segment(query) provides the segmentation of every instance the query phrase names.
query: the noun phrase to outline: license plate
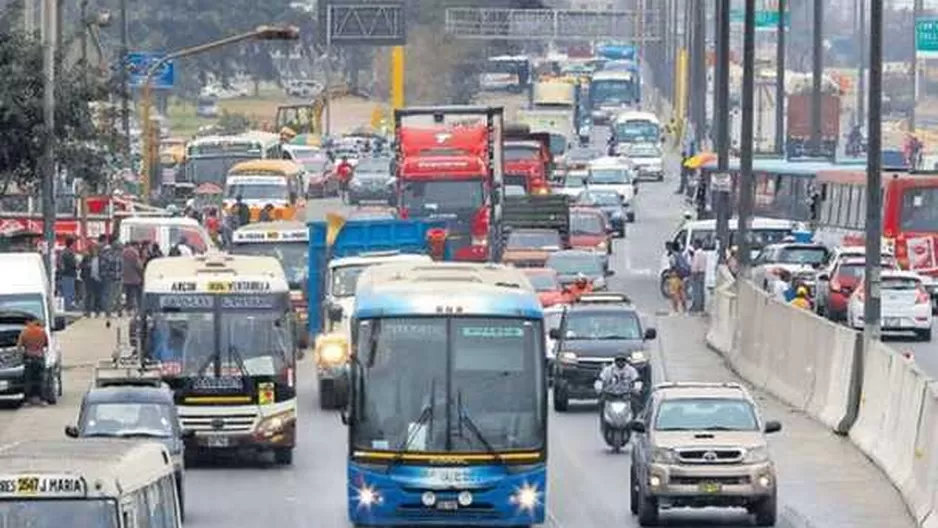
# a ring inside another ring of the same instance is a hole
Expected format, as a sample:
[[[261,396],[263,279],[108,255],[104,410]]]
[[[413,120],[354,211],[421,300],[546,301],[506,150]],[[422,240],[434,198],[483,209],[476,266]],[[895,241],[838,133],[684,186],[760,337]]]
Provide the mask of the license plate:
[[[883,321],[883,325],[886,327],[893,328],[902,327],[902,320],[899,318],[885,318]]]
[[[702,493],[713,494],[719,493],[722,489],[721,485],[717,483],[707,482],[709,483],[703,483],[699,484],[699,489]]]
[[[203,444],[208,447],[220,448],[229,446],[229,438],[225,436],[209,436],[204,438]]]
[[[453,500],[447,500],[443,501],[439,501],[435,507],[439,510],[443,510],[450,511],[458,509],[458,505],[457,501]]]

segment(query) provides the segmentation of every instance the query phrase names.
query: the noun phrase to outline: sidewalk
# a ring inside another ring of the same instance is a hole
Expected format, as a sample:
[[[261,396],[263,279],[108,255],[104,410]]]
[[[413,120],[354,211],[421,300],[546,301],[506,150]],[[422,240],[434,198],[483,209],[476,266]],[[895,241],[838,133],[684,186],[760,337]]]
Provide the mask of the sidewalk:
[[[56,405],[41,407],[25,406],[19,409],[0,409],[0,446],[19,441],[29,441],[59,439],[64,437],[64,427],[76,421],[81,398],[91,383],[93,366],[99,361],[110,357],[116,346],[117,328],[121,328],[122,340],[127,338],[127,319],[112,319],[112,328],[107,328],[105,318],[83,318],[77,320],[57,335],[63,354],[63,394]]]
[[[787,517],[800,517],[814,526],[826,528],[903,528],[915,526],[898,492],[879,468],[845,438],[838,437],[819,423],[768,395],[750,387],[765,419],[777,419],[783,423],[783,431],[768,438],[778,472],[780,512],[784,510]],[[704,340],[708,320],[704,317],[676,315],[657,318],[661,355],[661,378],[676,381],[737,381],[749,386],[730,370],[719,355],[706,346]]]

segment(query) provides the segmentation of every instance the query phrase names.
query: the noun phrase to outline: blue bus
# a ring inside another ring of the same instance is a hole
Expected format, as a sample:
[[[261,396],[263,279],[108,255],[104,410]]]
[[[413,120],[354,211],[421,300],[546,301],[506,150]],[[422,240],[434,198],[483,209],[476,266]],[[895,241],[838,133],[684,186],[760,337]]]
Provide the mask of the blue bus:
[[[430,264],[401,263],[371,267],[360,276],[351,322],[351,393],[349,409],[341,416],[349,428],[349,456],[347,477],[348,515],[354,526],[449,525],[472,526],[527,526],[544,523],[546,511],[547,460],[547,400],[543,312],[535,290],[520,270],[499,265],[437,262]]]

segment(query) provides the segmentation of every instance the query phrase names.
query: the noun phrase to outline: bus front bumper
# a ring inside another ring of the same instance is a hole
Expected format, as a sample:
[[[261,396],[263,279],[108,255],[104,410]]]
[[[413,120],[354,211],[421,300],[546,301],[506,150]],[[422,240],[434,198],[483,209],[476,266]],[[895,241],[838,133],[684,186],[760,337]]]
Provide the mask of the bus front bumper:
[[[517,526],[543,524],[546,514],[546,467],[541,464],[530,470],[506,474],[502,466],[474,466],[455,468],[441,468],[401,465],[385,475],[386,468],[365,468],[350,462],[348,469],[348,513],[350,521],[357,526]],[[453,490],[452,481],[446,480],[451,473],[459,473],[457,480],[465,484]]]
[[[258,406],[179,406],[180,420],[184,429],[193,430],[194,436],[185,442],[185,449],[199,451],[260,451],[279,448],[293,448],[296,442],[296,409],[295,400],[269,405],[263,412],[258,412]]]

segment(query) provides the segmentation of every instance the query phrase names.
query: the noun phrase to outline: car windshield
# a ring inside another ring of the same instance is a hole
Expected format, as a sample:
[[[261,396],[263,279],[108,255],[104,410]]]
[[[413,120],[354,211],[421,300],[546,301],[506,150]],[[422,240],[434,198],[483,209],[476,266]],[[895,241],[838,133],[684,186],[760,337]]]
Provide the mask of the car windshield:
[[[513,249],[561,249],[561,241],[559,233],[555,232],[533,232],[517,231],[509,234],[507,241],[507,247]]]
[[[540,150],[534,146],[510,145],[503,148],[504,155],[504,159],[506,162],[517,161],[539,161]]]
[[[234,244],[229,248],[232,254],[263,256],[275,257],[281,263],[287,276],[290,288],[294,290],[305,288],[308,274],[308,261],[309,245],[304,241],[296,242],[258,243],[248,243]]]
[[[650,121],[644,120],[627,120],[627,121],[616,123],[615,128],[615,134],[618,141],[628,142],[649,141],[654,141],[658,140],[660,134],[660,130],[658,125]]]
[[[634,82],[623,80],[619,81],[613,80],[598,80],[591,83],[589,90],[589,97],[595,106],[628,103],[637,98],[635,96],[636,87]]]
[[[390,173],[386,171],[382,172],[377,170],[373,171],[362,171],[356,170],[355,177],[354,175],[355,180],[372,183],[373,182],[382,182],[387,180],[391,177]]]
[[[95,403],[87,406],[82,413],[83,419],[80,425],[82,436],[136,436],[173,437],[177,434],[175,429],[174,420],[171,404],[155,403]]]
[[[768,245],[774,244],[782,242],[785,238],[791,235],[791,229],[753,229],[751,233],[750,249],[754,251],[763,249]],[[704,248],[711,248],[716,247],[717,241],[715,230],[710,229],[704,229],[694,228],[691,234],[692,239],[699,240]],[[730,233],[730,246],[737,245],[737,231],[733,229]]]
[[[221,315],[221,336],[220,348],[223,367],[237,367],[237,362],[242,361],[244,372],[250,376],[277,376],[284,372],[285,368],[292,365],[293,344],[289,316],[275,311],[267,312],[231,312],[223,311]]]
[[[43,298],[38,294],[5,294],[0,296],[0,316],[4,313],[21,314],[27,314],[38,319],[38,320],[45,323]]]
[[[938,232],[938,187],[920,187],[905,190],[902,195],[901,212],[901,218],[900,223],[902,231],[913,232],[933,233]]]
[[[589,277],[599,276],[603,274],[603,266],[601,257],[592,255],[571,255],[555,254],[547,259],[546,266],[556,271],[562,275],[575,275],[580,272]]]
[[[853,262],[844,263],[839,266],[838,267],[836,274],[839,278],[859,278],[863,276],[865,271],[865,263],[862,261],[851,261]],[[882,269],[895,269],[894,263],[888,263],[884,261],[882,263]]]
[[[627,184],[631,182],[631,175],[628,169],[613,168],[613,169],[603,168],[605,169],[590,169],[590,179],[591,183],[600,184]]]
[[[608,193],[588,192],[590,193],[582,193],[577,201],[580,204],[606,206],[620,205],[622,202],[620,196],[616,193],[612,192]]]
[[[423,317],[362,320],[358,330],[358,356],[364,358],[361,416],[353,424],[352,441],[355,448],[415,452],[483,452],[542,448],[545,422],[542,406],[545,391],[542,367],[544,339],[540,323],[524,319],[467,317]]]
[[[290,197],[286,181],[275,183],[245,183],[229,182],[226,187],[226,198],[233,199],[240,196],[245,200],[286,200]]]
[[[575,213],[570,215],[571,224],[570,229],[571,234],[578,235],[600,235],[605,234],[605,222],[601,214]]]
[[[260,155],[255,155],[244,154],[240,155],[217,156],[199,157],[191,157],[186,160],[185,165],[185,172],[187,181],[192,182],[197,185],[204,183],[208,183],[223,184],[230,169],[235,165],[243,161],[254,159],[260,159]]]
[[[658,410],[655,425],[656,431],[710,430],[733,431],[758,431],[759,427],[757,418],[752,404],[744,399],[718,398],[681,398],[664,400]]]
[[[585,185],[585,177],[568,175],[564,181],[564,187],[571,188],[583,188]]]
[[[62,500],[0,500],[0,527],[39,528],[73,527],[78,528],[118,528],[118,511],[116,502],[112,500],[86,499],[64,499]]]
[[[565,339],[570,340],[642,340],[642,335],[640,322],[637,315],[633,312],[625,311],[602,313],[598,313],[594,311],[574,311],[567,312],[565,327]]]
[[[533,273],[528,275],[529,280],[537,292],[549,292],[558,291],[561,287],[557,276],[553,273],[540,272],[538,273]]]
[[[787,264],[818,265],[825,261],[827,254],[827,250],[822,247],[794,247],[781,249],[778,254],[777,262]]]
[[[361,275],[370,265],[351,265],[333,268],[331,271],[332,280],[331,281],[331,295],[336,298],[351,297],[355,295],[358,281]]]
[[[477,211],[484,203],[484,195],[483,182],[480,178],[471,180],[450,180],[418,181],[408,182],[404,187],[401,206],[407,209],[411,218],[431,217],[438,214],[456,214]]]

